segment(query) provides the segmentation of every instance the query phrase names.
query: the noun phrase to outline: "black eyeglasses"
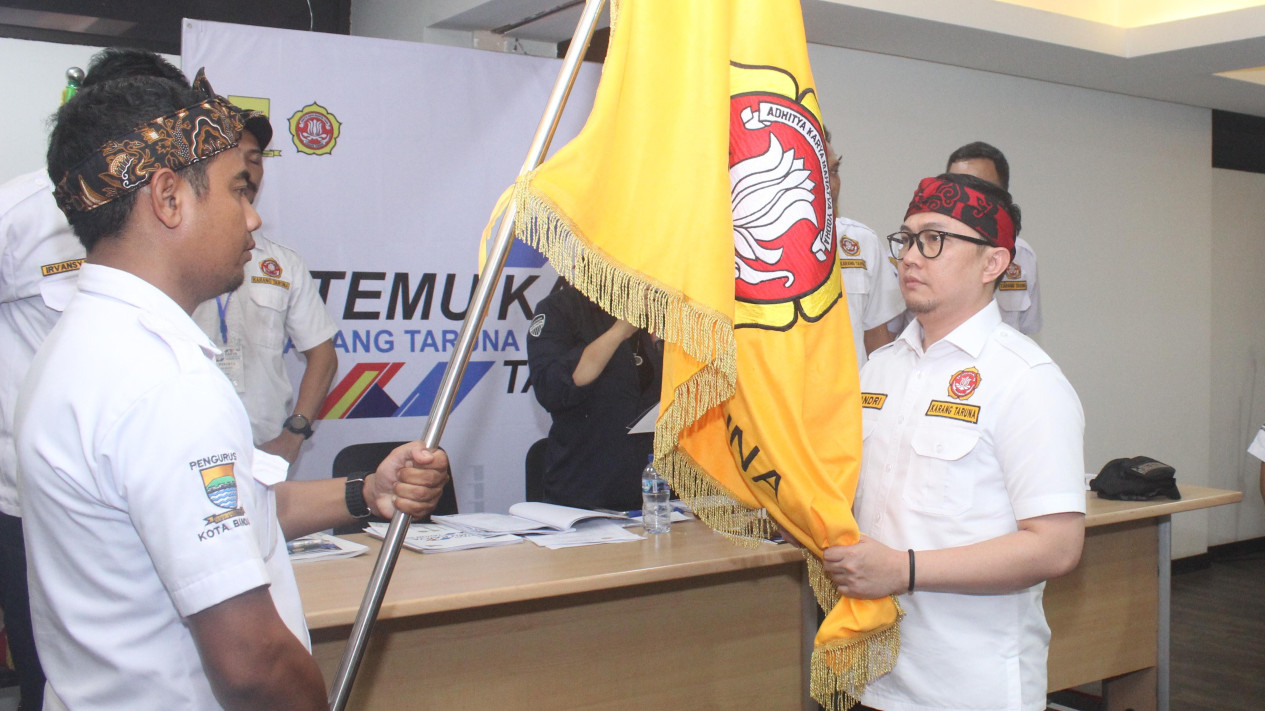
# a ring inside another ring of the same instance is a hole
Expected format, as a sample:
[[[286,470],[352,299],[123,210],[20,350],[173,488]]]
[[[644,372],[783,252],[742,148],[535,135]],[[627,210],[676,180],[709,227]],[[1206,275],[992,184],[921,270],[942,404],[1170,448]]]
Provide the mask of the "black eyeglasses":
[[[977,244],[989,246],[996,246],[992,241],[938,230],[929,229],[916,233],[907,232],[902,230],[887,236],[890,252],[895,259],[902,260],[911,246],[916,243],[920,253],[927,259],[933,259],[941,255],[945,238],[954,238]]]

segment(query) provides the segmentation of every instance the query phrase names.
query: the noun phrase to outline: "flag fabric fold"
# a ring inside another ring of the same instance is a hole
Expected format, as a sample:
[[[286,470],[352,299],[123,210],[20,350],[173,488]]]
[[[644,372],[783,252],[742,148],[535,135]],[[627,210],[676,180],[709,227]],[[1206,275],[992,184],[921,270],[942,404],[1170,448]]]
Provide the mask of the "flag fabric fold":
[[[898,652],[900,610],[894,599],[841,600],[819,560],[825,546],[853,544],[860,538],[851,510],[861,451],[860,399],[854,349],[837,266],[822,121],[808,59],[798,0],[623,0],[613,4],[611,42],[593,110],[582,132],[541,166],[520,178],[513,192],[516,236],[543,252],[558,272],[609,313],[655,333],[666,341],[661,406],[655,439],[655,463],[704,522],[739,541],[756,542],[784,528],[803,545],[814,591],[827,616],[816,638],[812,664],[812,695],[830,710],[856,703],[868,682],[890,670]]]

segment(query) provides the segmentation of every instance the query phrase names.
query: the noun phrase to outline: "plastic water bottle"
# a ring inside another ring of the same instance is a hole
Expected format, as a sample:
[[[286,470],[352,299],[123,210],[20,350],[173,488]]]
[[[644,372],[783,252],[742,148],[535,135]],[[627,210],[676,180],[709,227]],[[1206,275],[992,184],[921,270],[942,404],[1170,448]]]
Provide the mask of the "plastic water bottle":
[[[644,531],[648,534],[664,534],[669,533],[671,524],[670,488],[668,482],[653,468],[653,455],[649,455],[647,466],[643,469],[642,480],[642,510]]]

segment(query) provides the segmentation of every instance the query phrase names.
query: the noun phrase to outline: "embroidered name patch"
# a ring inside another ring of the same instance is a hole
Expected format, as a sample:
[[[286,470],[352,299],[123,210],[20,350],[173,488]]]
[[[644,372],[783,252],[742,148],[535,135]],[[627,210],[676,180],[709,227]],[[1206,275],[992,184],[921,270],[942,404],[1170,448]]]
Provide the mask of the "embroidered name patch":
[[[866,261],[863,259],[839,259],[839,265],[841,269],[866,269]]]
[[[43,277],[79,270],[85,260],[82,258],[41,266],[41,273]]]
[[[250,280],[254,283],[267,284],[289,289],[290,287],[290,283],[283,280],[261,276],[255,276]]]
[[[980,410],[979,406],[944,401],[932,400],[926,413],[927,416],[941,417],[977,424]]]
[[[871,393],[863,392],[861,395],[861,404],[863,408],[877,409],[881,410],[887,397],[887,394]]]
[[[1027,286],[1026,281],[1002,281],[998,288],[1001,291],[1016,291],[1027,290]]]

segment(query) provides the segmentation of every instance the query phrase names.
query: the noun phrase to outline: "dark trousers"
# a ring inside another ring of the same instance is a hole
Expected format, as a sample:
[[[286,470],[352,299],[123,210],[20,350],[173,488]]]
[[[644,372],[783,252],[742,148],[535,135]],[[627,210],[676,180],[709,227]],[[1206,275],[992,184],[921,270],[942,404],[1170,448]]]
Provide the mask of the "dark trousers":
[[[20,710],[37,711],[42,708],[45,679],[36,649],[31,624],[23,533],[21,519],[0,513],[0,605],[4,612],[4,625],[13,659],[20,683]]]

